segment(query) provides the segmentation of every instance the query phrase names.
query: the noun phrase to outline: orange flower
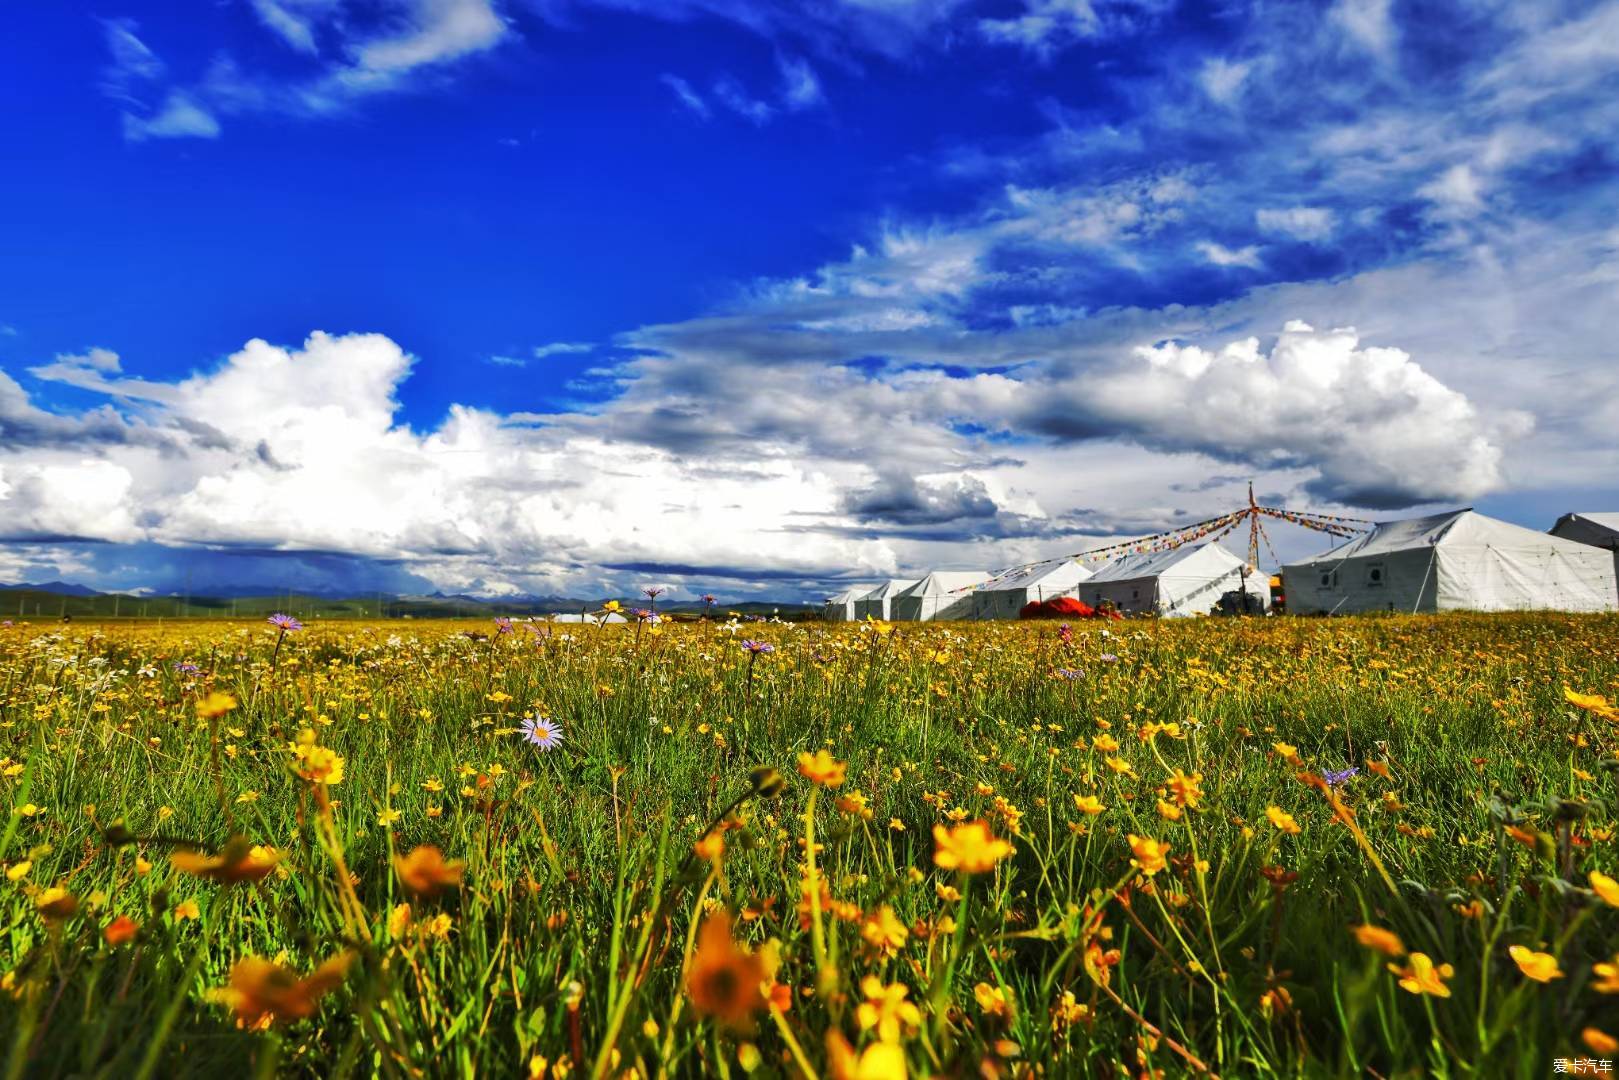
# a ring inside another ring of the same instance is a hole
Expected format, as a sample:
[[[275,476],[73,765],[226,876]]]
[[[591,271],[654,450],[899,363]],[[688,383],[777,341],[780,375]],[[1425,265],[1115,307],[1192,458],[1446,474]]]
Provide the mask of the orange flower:
[[[234,697],[227,693],[215,691],[196,701],[195,706],[198,717],[205,720],[215,719],[238,707],[238,702]]]
[[[699,929],[697,945],[686,979],[686,990],[697,1012],[715,1017],[722,1023],[732,1028],[745,1027],[750,1021],[753,1013],[766,1005],[762,987],[767,980],[766,964],[759,955],[738,947],[732,937],[730,916],[724,910],[717,910],[706,918]]]
[[[1175,801],[1178,805],[1195,809],[1204,794],[1201,788],[1202,773],[1198,772],[1187,774],[1180,769],[1175,768],[1167,785],[1173,793]]]
[[[1406,948],[1397,934],[1392,931],[1369,924],[1352,927],[1352,932],[1362,946],[1382,953],[1390,958],[1397,958],[1405,954]]]
[[[1387,965],[1388,969],[1398,976],[1400,987],[1411,993],[1448,998],[1452,994],[1445,981],[1454,975],[1454,968],[1448,963],[1436,966],[1425,953],[1415,952],[1410,954],[1408,967],[1401,968],[1392,963]]]
[[[934,861],[939,868],[973,874],[991,872],[996,863],[1013,852],[1013,845],[992,835],[987,821],[977,820],[948,829],[937,823],[933,829],[935,844]]]
[[[1597,978],[1592,984],[1592,988],[1599,993],[1608,994],[1619,994],[1619,954],[1615,954],[1609,962],[1600,962],[1593,965],[1593,972]]]
[[[1303,831],[1292,815],[1276,806],[1272,805],[1267,808],[1266,813],[1267,818],[1277,829],[1286,834],[1295,835]]]
[[[440,850],[433,845],[422,845],[415,848],[405,856],[396,856],[394,862],[399,879],[406,888],[419,895],[430,896],[438,892],[441,888],[458,885],[461,880],[464,863],[458,860],[446,863]]]
[[[1588,1048],[1595,1053],[1605,1057],[1619,1052],[1619,1040],[1612,1036],[1593,1026],[1588,1026],[1580,1032],[1582,1039]]]
[[[1150,877],[1165,868],[1167,855],[1172,847],[1151,838],[1129,834],[1127,838],[1134,856],[1130,862],[1145,875]]]
[[[140,924],[126,915],[119,915],[104,929],[103,936],[108,944],[115,947],[125,943],[134,938],[140,928]]]
[[[827,787],[838,787],[844,784],[847,764],[836,760],[824,748],[813,754],[801,753],[798,760],[798,772],[817,785]]]
[[[909,935],[908,927],[896,916],[890,905],[884,904],[863,922],[861,929],[862,937],[874,948],[886,955],[893,956],[905,945]]]
[[[1508,950],[1509,954],[1524,975],[1537,982],[1548,983],[1554,979],[1563,977],[1555,955],[1535,951],[1520,945],[1513,945]]]
[[[178,851],[170,856],[171,865],[178,871],[210,879],[223,884],[245,881],[258,881],[271,871],[280,858],[279,854],[262,847],[255,846],[243,837],[232,837],[216,856],[197,851]]]
[[[214,999],[232,1008],[241,1024],[252,1026],[266,1026],[275,1022],[287,1022],[308,1018],[316,1012],[318,999],[343,983],[352,960],[352,953],[343,953],[324,962],[307,977],[301,979],[291,970],[259,957],[245,957],[234,965],[231,971],[229,985],[214,992]]]
[[[1096,795],[1080,795],[1076,793],[1073,798],[1077,808],[1082,812],[1088,815],[1094,816],[1104,812],[1107,808]]]

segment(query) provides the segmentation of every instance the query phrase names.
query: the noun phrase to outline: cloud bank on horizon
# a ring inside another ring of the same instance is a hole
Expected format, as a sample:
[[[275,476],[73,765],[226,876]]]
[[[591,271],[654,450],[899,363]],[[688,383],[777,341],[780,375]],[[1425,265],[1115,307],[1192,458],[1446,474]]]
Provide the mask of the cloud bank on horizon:
[[[1619,116],[1619,3],[1464,4],[1443,15],[1390,0],[1192,12],[1171,2],[829,3],[810,15],[787,3],[612,0],[251,0],[190,27],[83,11],[39,28],[76,41],[94,79],[55,119],[105,156],[106,168],[42,205],[39,247],[1,262],[0,580],[67,578],[107,587],[190,584],[589,595],[653,581],[694,593],[798,595],[939,566],[1003,567],[1225,511],[1250,477],[1267,497],[1300,507],[1373,514],[1474,501],[1543,528],[1564,501],[1619,501],[1619,370],[1610,336],[1619,300],[1619,172],[1610,137]],[[138,304],[85,284],[108,260],[140,273]],[[578,98],[516,102],[566,57]],[[599,265],[592,241],[629,220],[638,243]],[[40,126],[21,138],[41,162],[69,153]],[[655,234],[691,226],[706,243],[665,252]],[[714,194],[737,172],[756,208]],[[260,210],[285,231],[237,236]],[[703,267],[690,286],[662,263]],[[144,211],[96,217],[106,202]]]

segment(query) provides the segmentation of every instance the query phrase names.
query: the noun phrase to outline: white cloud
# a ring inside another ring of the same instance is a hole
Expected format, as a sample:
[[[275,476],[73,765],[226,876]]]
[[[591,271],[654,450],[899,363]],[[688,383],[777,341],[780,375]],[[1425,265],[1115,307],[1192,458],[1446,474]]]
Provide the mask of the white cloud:
[[[762,125],[769,122],[775,114],[775,108],[765,101],[751,96],[735,77],[727,74],[717,79],[712,88],[713,97],[726,107],[756,125]]]
[[[1386,59],[1396,45],[1397,31],[1391,12],[1391,0],[1338,0],[1331,9],[1330,18],[1356,42],[1368,51]]]
[[[1318,331],[1302,321],[1289,322],[1268,354],[1252,336],[1214,349],[1172,342],[1135,348],[1131,360],[1100,369],[1089,366],[1053,383],[1039,407],[1037,423],[1061,433],[1066,423],[1077,433],[1094,430],[1136,440],[1156,450],[1193,452],[1265,468],[1313,467],[1319,473],[1307,486],[1319,496],[1352,504],[1380,506],[1475,498],[1502,485],[1503,440],[1526,435],[1530,420],[1522,413],[1486,421],[1470,401],[1423,370],[1408,353],[1396,348],[1364,346],[1353,328]]]
[[[1261,208],[1256,211],[1255,218],[1257,226],[1266,232],[1283,234],[1305,242],[1323,240],[1331,236],[1336,226],[1336,215],[1331,208],[1299,206],[1286,208]]]
[[[1204,241],[1196,243],[1197,249],[1209,263],[1223,267],[1244,267],[1256,269],[1262,266],[1257,246],[1250,245],[1237,249],[1228,248],[1216,242]]]
[[[1253,62],[1230,61],[1222,57],[1212,57],[1205,61],[1198,73],[1199,82],[1209,97],[1222,105],[1233,105],[1253,68]]]
[[[806,60],[783,55],[778,57],[778,65],[782,78],[782,100],[785,107],[794,111],[801,111],[824,104],[825,98],[821,83],[814,70]]]
[[[359,67],[368,72],[391,73],[449,60],[493,47],[505,34],[507,27],[488,0],[413,0],[408,10],[400,13],[398,30],[392,34],[360,44],[355,51]]]
[[[300,52],[312,55],[319,51],[315,36],[315,24],[321,19],[327,17],[339,6],[340,0],[251,0],[253,9],[265,26],[282,38],[289,46]]]
[[[1458,164],[1450,167],[1438,177],[1418,189],[1417,194],[1435,203],[1442,212],[1453,214],[1468,214],[1481,208],[1483,204],[1482,185],[1479,177],[1468,164]]]
[[[125,138],[131,141],[141,141],[151,138],[180,138],[187,137],[216,138],[220,132],[220,126],[215,117],[184,92],[176,90],[170,92],[161,108],[151,117],[141,117],[129,112],[123,114],[123,131]]]
[[[707,103],[688,81],[681,77],[666,73],[660,78],[674,92],[678,101],[692,113],[705,120],[710,119],[711,111]]]
[[[532,354],[535,359],[542,359],[556,355],[563,355],[588,353],[594,350],[596,346],[587,342],[556,342],[532,348]]]

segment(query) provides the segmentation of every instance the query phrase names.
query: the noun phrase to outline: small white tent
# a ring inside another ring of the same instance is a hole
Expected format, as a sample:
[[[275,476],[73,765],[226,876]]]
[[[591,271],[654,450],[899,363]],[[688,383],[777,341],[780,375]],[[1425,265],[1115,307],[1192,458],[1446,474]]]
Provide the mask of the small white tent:
[[[1345,613],[1388,610],[1414,612],[1457,610],[1492,611],[1548,609],[1575,611],[1614,610],[1619,604],[1612,556],[1594,547],[1511,524],[1466,509],[1420,518],[1381,523],[1372,532],[1313,559],[1285,566],[1282,573],[1289,611],[1299,613]]]
[[[1091,570],[1073,559],[1058,559],[1010,571],[995,577],[970,594],[973,599],[972,619],[1016,619],[1025,604],[1074,595],[1079,584],[1092,576]]]
[[[824,601],[822,613],[823,621],[834,622],[855,621],[858,617],[856,613],[856,605],[859,600],[873,590],[874,586],[870,584],[862,584],[848,588]]]
[[[1551,535],[1608,550],[1613,553],[1616,575],[1619,575],[1619,512],[1564,513],[1550,531]]]
[[[916,583],[916,579],[890,579],[865,594],[856,600],[854,607],[854,615],[857,620],[863,621],[869,618],[887,622],[892,616],[891,602],[893,598]]]
[[[891,606],[891,617],[897,621],[932,621],[957,620],[970,618],[973,610],[972,589],[989,578],[989,574],[975,571],[934,571],[894,597]]]
[[[1211,542],[1200,545],[1185,545],[1166,551],[1127,555],[1111,560],[1078,586],[1078,599],[1094,607],[1109,601],[1121,612],[1152,612],[1165,616],[1186,616],[1210,612],[1225,593],[1245,588],[1256,601],[1256,611],[1269,607],[1268,578],[1257,572],[1243,573],[1245,562],[1217,543]]]

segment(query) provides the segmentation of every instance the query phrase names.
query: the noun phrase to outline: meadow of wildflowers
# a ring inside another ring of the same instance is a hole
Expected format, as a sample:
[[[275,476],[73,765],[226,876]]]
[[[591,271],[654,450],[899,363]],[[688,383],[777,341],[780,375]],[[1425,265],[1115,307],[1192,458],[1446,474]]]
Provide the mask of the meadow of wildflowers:
[[[647,610],[625,625],[266,623],[0,627],[0,1041],[7,1077],[340,1076],[656,1077],[1151,1076],[1539,1076],[1619,1057],[1618,618],[1550,615],[1049,625],[837,625],[668,621]]]

